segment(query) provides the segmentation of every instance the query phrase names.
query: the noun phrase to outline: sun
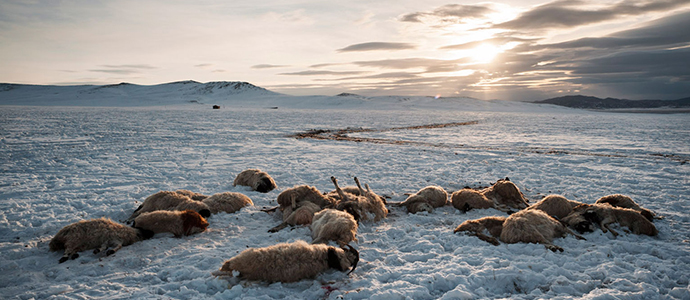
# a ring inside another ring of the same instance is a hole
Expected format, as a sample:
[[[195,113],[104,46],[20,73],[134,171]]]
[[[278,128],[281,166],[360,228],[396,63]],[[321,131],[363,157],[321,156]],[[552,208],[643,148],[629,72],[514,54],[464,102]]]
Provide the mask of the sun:
[[[467,51],[467,55],[473,62],[478,63],[484,64],[489,63],[501,52],[501,49],[493,45],[489,44],[482,44]]]

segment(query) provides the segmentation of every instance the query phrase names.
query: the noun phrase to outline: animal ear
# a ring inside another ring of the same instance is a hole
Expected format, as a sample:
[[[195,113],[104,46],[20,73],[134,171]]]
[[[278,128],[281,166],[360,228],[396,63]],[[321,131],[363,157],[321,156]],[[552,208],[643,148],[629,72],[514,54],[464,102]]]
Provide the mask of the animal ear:
[[[345,271],[340,263],[340,260],[334,247],[328,247],[327,258],[329,268],[337,269],[337,270],[341,271]]]

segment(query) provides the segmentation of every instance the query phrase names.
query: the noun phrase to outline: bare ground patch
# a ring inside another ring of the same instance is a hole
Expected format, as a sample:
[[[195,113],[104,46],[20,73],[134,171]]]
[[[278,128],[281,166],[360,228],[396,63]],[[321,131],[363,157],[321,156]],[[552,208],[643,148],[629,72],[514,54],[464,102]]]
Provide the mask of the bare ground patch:
[[[584,150],[560,150],[544,148],[528,147],[514,148],[483,146],[474,146],[462,144],[433,143],[416,141],[360,137],[353,137],[348,135],[353,133],[397,131],[402,130],[431,129],[474,125],[479,123],[479,121],[469,121],[467,122],[458,122],[435,124],[377,129],[358,128],[332,129],[314,129],[289,135],[287,137],[299,139],[306,139],[329,140],[373,143],[378,144],[423,146],[441,148],[455,148],[472,149],[496,151],[512,151],[551,155],[579,155],[601,157],[638,158],[667,159],[680,162],[683,165],[690,161],[690,157],[684,155],[672,154],[661,154],[657,153],[649,154],[632,155],[616,153],[612,154],[602,153],[597,153]]]

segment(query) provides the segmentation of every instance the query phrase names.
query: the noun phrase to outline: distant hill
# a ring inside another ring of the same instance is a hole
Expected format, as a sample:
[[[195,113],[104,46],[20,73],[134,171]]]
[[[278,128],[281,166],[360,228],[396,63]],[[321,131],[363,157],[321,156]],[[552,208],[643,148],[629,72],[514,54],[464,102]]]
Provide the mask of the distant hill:
[[[559,97],[533,102],[536,103],[543,103],[564,106],[573,108],[590,109],[617,109],[634,108],[638,109],[651,108],[660,108],[664,107],[673,108],[686,108],[690,107],[690,97],[676,100],[631,100],[611,98],[607,98],[603,99],[598,97],[578,95],[570,95],[568,96]]]
[[[270,97],[283,95],[254,85],[247,82],[214,82],[202,83],[189,80],[153,85],[141,85],[125,83],[101,85],[54,86],[0,83],[0,105],[54,105],[77,106],[134,106],[171,105],[187,103],[212,103],[234,99],[241,97]]]

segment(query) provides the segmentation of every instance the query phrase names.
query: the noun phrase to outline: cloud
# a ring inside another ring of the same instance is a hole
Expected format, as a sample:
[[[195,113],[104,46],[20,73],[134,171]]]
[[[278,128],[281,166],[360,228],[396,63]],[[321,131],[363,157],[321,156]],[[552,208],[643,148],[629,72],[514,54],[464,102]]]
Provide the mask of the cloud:
[[[214,65],[207,63],[202,63],[204,64],[200,64],[194,65],[194,67],[201,68],[208,68]]]
[[[356,61],[351,63],[361,67],[375,67],[385,69],[407,69],[420,68],[424,69],[428,72],[447,72],[450,70],[457,70],[459,64],[469,63],[469,59],[465,58],[453,60],[446,60],[422,58],[409,58],[405,59],[393,59],[369,61]]]
[[[684,12],[678,14],[650,22],[639,28],[619,32],[603,37],[590,37],[554,44],[541,45],[541,49],[550,48],[559,48],[563,49],[572,48],[586,48],[584,47],[607,49],[627,47],[671,47],[687,45],[690,41],[690,30],[680,30],[678,29],[690,28],[690,12]]]
[[[419,73],[399,72],[390,72],[386,73],[382,73],[373,75],[365,76],[360,76],[346,77],[331,79],[316,79],[319,81],[342,81],[351,80],[374,79],[395,79],[410,78],[414,78],[419,77]]]
[[[156,67],[144,64],[125,64],[123,65],[104,65],[100,66],[105,68],[103,69],[92,69],[88,71],[93,72],[114,74],[125,75],[136,74],[141,73],[141,70],[157,69]]]
[[[141,73],[139,71],[126,69],[91,69],[90,72],[96,72],[103,73],[116,74],[125,75]]]
[[[613,55],[592,59],[581,62],[573,68],[573,74],[577,75],[586,74],[598,74],[629,73],[634,77],[648,78],[661,76],[666,77],[686,78],[685,80],[690,79],[690,52],[690,48],[680,48],[682,49],[655,51],[639,51],[618,53]]]
[[[560,0],[543,5],[538,6],[531,10],[521,14],[515,19],[502,23],[494,25],[495,28],[509,29],[513,30],[522,31],[539,30],[557,28],[568,28],[597,23],[615,19],[624,16],[633,16],[640,15],[652,12],[667,11],[684,6],[690,5],[687,0],[654,0],[648,1],[624,0],[608,6],[594,6],[589,2],[574,0]]]
[[[478,5],[470,5],[450,4],[439,7],[431,12],[417,12],[404,15],[398,19],[403,22],[422,22],[427,19],[439,20],[445,22],[462,23],[464,19],[481,18],[494,11],[486,6]]]
[[[319,68],[333,66],[342,65],[344,64],[338,63],[323,63],[321,64],[315,64],[308,67],[311,68]]]
[[[529,42],[534,42],[540,39],[529,39],[513,37],[497,37],[459,44],[440,47],[439,50],[463,50],[472,49],[482,45],[483,44],[501,45],[506,44],[512,42],[522,42],[520,43]]]
[[[278,68],[289,67],[289,65],[281,65],[263,64],[257,64],[259,65],[254,65],[250,67],[253,69],[263,69]]]
[[[103,65],[103,67],[117,69],[157,69],[156,67],[144,64],[126,64],[124,65]]]
[[[287,73],[280,73],[279,75],[305,76],[326,75],[353,75],[365,73],[366,72],[354,71],[336,71],[314,70],[308,70],[306,71],[295,72]]]
[[[339,52],[353,52],[366,51],[389,50],[398,50],[415,49],[416,45],[411,44],[407,43],[398,43],[376,42],[370,42],[364,43],[351,45],[341,49],[336,50]]]

